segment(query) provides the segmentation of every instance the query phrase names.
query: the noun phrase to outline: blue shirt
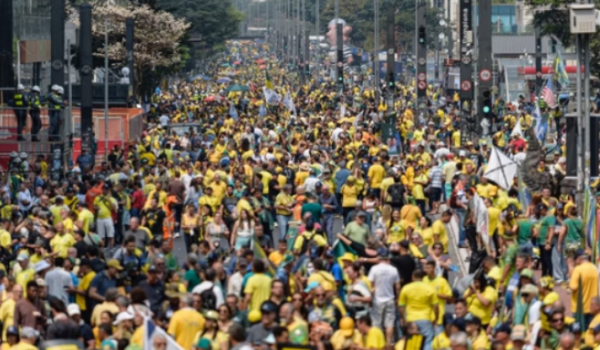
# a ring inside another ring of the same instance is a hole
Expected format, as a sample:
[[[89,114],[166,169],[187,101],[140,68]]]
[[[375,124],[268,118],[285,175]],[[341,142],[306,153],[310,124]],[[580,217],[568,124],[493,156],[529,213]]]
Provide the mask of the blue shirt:
[[[334,179],[336,184],[336,193],[340,193],[342,187],[345,183],[347,179],[350,175],[350,171],[347,169],[343,168],[336,172]]]

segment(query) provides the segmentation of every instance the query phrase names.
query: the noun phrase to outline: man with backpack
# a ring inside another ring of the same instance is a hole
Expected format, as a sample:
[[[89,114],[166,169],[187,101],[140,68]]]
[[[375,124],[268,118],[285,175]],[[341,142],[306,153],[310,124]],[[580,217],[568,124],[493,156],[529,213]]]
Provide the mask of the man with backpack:
[[[194,288],[191,293],[200,295],[202,302],[202,310],[215,310],[219,307],[224,303],[224,294],[222,289],[219,284],[215,283],[217,274],[214,268],[208,268],[205,272],[205,280]]]
[[[387,188],[388,200],[387,204],[388,204],[394,209],[399,209],[403,206],[404,202],[404,196],[405,190],[404,186],[401,182],[399,175],[394,175],[393,179],[394,183]]]

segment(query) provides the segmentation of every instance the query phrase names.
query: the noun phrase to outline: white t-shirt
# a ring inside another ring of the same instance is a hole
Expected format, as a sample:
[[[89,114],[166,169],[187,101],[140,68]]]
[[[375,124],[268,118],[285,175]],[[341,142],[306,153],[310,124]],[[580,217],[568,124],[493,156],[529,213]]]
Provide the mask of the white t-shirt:
[[[542,306],[542,301],[538,300],[531,305],[530,306],[528,313],[529,324],[532,325],[536,323],[538,321],[540,321],[541,310]]]
[[[216,306],[217,308],[223,304],[224,302],[224,295],[219,285],[214,284],[213,282],[208,281],[204,281],[198,285],[192,290],[192,294],[202,294],[203,292],[212,288],[214,293],[216,297]]]
[[[374,304],[386,302],[395,298],[395,291],[394,286],[400,279],[398,272],[396,268],[387,263],[379,263],[371,268],[368,278],[372,283],[375,291],[373,301]]]
[[[167,126],[170,120],[169,116],[163,115],[159,118],[159,120],[162,126]]]

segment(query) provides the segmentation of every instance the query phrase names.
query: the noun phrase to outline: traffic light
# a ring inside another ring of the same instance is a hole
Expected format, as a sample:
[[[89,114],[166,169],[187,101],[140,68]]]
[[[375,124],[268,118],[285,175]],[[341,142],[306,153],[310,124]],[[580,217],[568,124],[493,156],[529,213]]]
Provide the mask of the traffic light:
[[[482,100],[482,109],[483,117],[488,118],[492,117],[491,116],[492,108],[491,94],[490,90],[484,90],[482,94],[483,99]]]
[[[394,74],[395,73],[392,72],[388,73],[388,78],[387,76],[388,84],[389,88],[393,89],[395,87]]]
[[[339,64],[338,69],[338,82],[339,84],[343,84],[344,79],[343,76],[344,72],[343,68],[343,64]]]
[[[305,74],[306,76],[310,76],[310,70],[309,66],[306,66],[305,69]]]
[[[418,40],[419,44],[424,45],[426,42],[426,31],[424,26],[420,26],[418,30]]]

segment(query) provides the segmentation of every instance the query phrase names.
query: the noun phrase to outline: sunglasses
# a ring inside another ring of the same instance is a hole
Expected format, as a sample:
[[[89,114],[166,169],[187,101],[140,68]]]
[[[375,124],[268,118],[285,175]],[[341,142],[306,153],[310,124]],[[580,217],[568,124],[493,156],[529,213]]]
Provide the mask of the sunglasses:
[[[530,294],[522,294],[522,297],[527,298],[529,295]]]
[[[303,298],[293,298],[293,301],[300,301],[301,303],[302,299]]]
[[[322,293],[323,294],[317,294],[314,296],[319,297],[323,297],[326,295]]]
[[[559,322],[563,322],[563,319],[561,318],[557,318],[559,319],[552,319],[551,321],[552,323]]]

